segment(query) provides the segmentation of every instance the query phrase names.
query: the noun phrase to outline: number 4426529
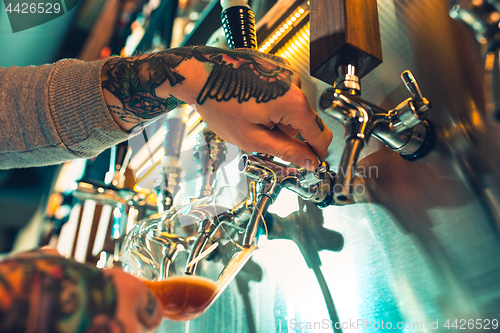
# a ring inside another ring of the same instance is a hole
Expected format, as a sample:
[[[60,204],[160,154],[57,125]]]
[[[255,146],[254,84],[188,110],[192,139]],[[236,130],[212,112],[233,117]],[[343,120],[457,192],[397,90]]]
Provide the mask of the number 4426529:
[[[58,13],[61,11],[61,7],[60,3],[53,3],[55,4],[49,3],[17,3],[12,9],[12,3],[9,3],[6,8],[6,12],[10,13],[15,12],[21,14],[27,14],[31,13],[32,14],[36,13],[43,14],[43,13],[47,14]]]
[[[491,319],[468,319],[470,320],[462,319],[459,320],[457,319],[452,322],[449,318],[444,325],[448,329],[452,329],[452,328],[461,330],[462,329],[479,329],[488,330],[490,329],[495,330],[499,327],[499,323],[497,319],[489,320]]]

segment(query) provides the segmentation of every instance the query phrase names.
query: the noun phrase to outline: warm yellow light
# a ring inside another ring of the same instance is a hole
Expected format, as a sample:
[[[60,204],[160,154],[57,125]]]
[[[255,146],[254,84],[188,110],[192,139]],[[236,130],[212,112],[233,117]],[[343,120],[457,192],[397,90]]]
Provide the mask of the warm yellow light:
[[[292,21],[290,20],[288,20],[287,23],[290,27],[292,25]]]
[[[284,54],[288,57],[292,56],[291,55],[289,51],[285,51]]]
[[[301,8],[297,11],[301,14],[304,13],[304,9]]]
[[[288,24],[284,24],[283,27],[285,29],[286,29],[290,26]]]
[[[283,28],[280,28],[280,32],[283,33],[285,32],[285,28],[281,27]]]
[[[266,42],[264,46],[267,48],[272,44],[270,42]]]
[[[305,30],[307,35],[309,36],[310,35],[310,31],[311,30],[307,29]]]
[[[292,22],[295,22],[296,21],[296,17],[294,16],[292,16],[291,19]]]
[[[276,33],[276,36],[280,36],[281,34],[280,30],[279,32],[278,30]]]
[[[281,57],[286,58],[285,54],[281,54]]]
[[[188,128],[192,126],[198,121],[201,119],[201,115],[199,113],[195,113],[191,118],[186,124],[186,125]]]
[[[292,43],[291,45],[294,50],[298,51],[298,47],[294,44],[296,43]]]
[[[294,54],[295,53],[293,49],[290,47],[288,47],[288,51],[292,54]]]
[[[304,32],[302,32],[302,36],[303,36],[305,40],[309,41],[309,36]]]
[[[300,14],[299,13],[295,13],[295,17],[298,18],[300,17]]]
[[[137,171],[136,176],[138,177],[142,177],[144,173],[163,157],[165,153],[164,148],[161,148],[155,153],[151,159],[150,159]]]
[[[301,46],[302,48],[302,46],[299,40],[295,40],[295,45],[300,48]]]
[[[300,35],[298,38],[298,39],[300,42],[301,43],[305,45],[306,45],[306,41],[304,39],[304,37],[303,39]]]

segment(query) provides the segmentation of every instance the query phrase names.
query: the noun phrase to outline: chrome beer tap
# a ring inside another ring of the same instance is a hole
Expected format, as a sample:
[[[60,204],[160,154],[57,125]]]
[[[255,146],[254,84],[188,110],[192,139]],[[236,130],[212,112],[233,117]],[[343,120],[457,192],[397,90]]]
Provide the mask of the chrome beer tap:
[[[232,209],[227,209],[211,203],[193,206],[189,207],[184,213],[195,221],[200,221],[198,225],[198,233],[190,251],[185,272],[187,274],[193,274],[196,267],[196,263],[206,248],[208,243],[215,233],[223,227],[228,227],[225,231],[227,237],[231,239],[231,243],[239,242],[242,234],[244,234],[246,225],[250,219],[256,206],[256,198],[255,183],[249,182],[249,197],[245,199]]]
[[[353,182],[356,172],[356,167],[360,152],[367,144],[372,135],[400,154],[406,160],[413,161],[425,157],[432,149],[436,140],[435,128],[426,117],[431,104],[422,94],[414,77],[410,71],[405,71],[401,74],[401,78],[412,96],[401,103],[394,109],[387,111],[360,98],[360,85],[353,65],[340,66],[340,74],[334,87],[326,90],[320,97],[320,107],[328,115],[339,121],[347,128],[346,143],[337,174],[337,179],[333,191],[333,201],[339,205],[353,203]]]
[[[195,197],[199,199],[201,198],[212,195],[216,179],[217,172],[222,164],[226,161],[227,148],[223,139],[216,134],[209,128],[205,126],[202,132],[199,133],[197,137],[197,143],[194,149],[194,156],[197,166],[200,183]]]
[[[210,196],[214,193],[214,188],[217,172],[226,159],[227,149],[224,140],[217,135],[209,128],[206,125],[197,137],[197,143],[194,149],[194,157],[197,165],[199,180],[195,198],[188,199],[193,204]],[[192,205],[189,209],[187,215],[193,218],[195,223],[199,220],[198,229],[198,233],[195,241],[192,246],[188,259],[188,265],[186,268],[186,274],[193,274],[196,265],[189,265],[194,259],[198,257],[205,247],[212,234],[219,224],[218,215],[222,213],[218,211],[217,207],[202,204],[201,206]]]
[[[155,188],[157,199],[158,212],[161,213],[168,210],[172,207],[174,199],[180,189],[181,178],[183,170],[179,164],[181,149],[184,138],[186,126],[186,117],[191,107],[184,106],[170,112],[165,116],[165,120],[163,125],[166,133],[163,147],[164,151],[164,155],[162,158],[162,169],[157,183],[161,185]]]
[[[118,259],[121,245],[127,231],[127,227],[130,221],[134,219],[139,211],[151,210],[155,209],[148,202],[147,194],[138,192],[131,188],[125,187],[125,172],[128,166],[131,155],[131,147],[125,142],[111,148],[110,161],[110,167],[104,179],[104,183],[89,179],[83,179],[77,182],[77,187],[73,192],[74,197],[81,200],[91,200],[104,206],[109,205],[113,209],[110,238],[113,242],[115,246],[113,253],[101,252],[101,258],[105,257],[104,265],[109,265],[108,258],[113,258],[113,264],[119,264]]]
[[[251,247],[256,239],[257,233],[269,206],[276,199],[282,188],[287,188],[293,191],[303,198],[325,206],[332,203],[331,189],[334,183],[335,174],[330,171],[327,162],[320,162],[315,172],[311,172],[304,168],[294,165],[288,165],[275,161],[272,156],[263,154],[243,155],[240,160],[239,170],[258,183],[258,192],[255,207],[246,227],[243,243],[244,247]],[[255,22],[254,15],[246,0],[221,0],[222,11],[221,20],[228,43],[230,49],[245,48],[257,49],[257,42],[255,32]]]
[[[256,155],[243,155],[240,160],[239,166],[239,170],[252,179],[256,180],[258,184],[258,192],[256,200],[256,204],[249,222],[248,223],[243,241],[244,246],[251,246],[254,242],[261,222],[268,209],[269,205],[273,203],[282,189],[286,188],[294,192],[304,199],[315,203],[322,208],[333,203],[332,190],[334,184],[335,174],[329,170],[329,165],[325,162],[321,162],[317,169],[313,172],[301,167],[292,164],[288,165],[274,160],[272,156],[263,154]]]

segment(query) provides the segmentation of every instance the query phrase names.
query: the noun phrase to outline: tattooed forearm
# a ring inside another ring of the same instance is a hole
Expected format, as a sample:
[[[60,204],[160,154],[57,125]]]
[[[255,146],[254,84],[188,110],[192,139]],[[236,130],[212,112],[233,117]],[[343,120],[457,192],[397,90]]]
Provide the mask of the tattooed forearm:
[[[133,58],[115,58],[108,61],[103,68],[103,76],[102,87],[110,92],[121,102],[122,106],[111,105],[107,106],[123,121],[127,123],[140,124],[145,121],[152,119],[164,113],[172,110],[185,103],[172,96],[165,98],[158,97],[156,93],[156,89],[167,80],[172,87],[182,82],[185,78],[174,70],[176,67],[189,56],[189,53],[179,52],[176,54],[166,52],[161,55],[155,54]]]
[[[0,263],[0,331],[7,333],[37,332],[41,333],[90,332],[124,332],[123,324],[115,318],[116,306],[116,293],[111,277],[106,277],[99,270],[56,256],[45,255],[29,257],[14,257]]]
[[[143,56],[127,58],[113,58],[104,64],[102,87],[112,93],[120,102],[120,106],[112,105],[108,106],[125,122],[134,124],[141,123],[172,110],[185,103],[171,95],[165,99],[157,95],[157,88],[166,82],[172,87],[185,83],[186,77],[178,72],[178,66],[184,61],[192,59],[205,63],[209,76],[198,96],[196,101],[200,106],[208,99],[213,99],[220,102],[235,99],[240,103],[248,101],[254,97],[257,103],[265,103],[284,95],[291,87],[293,72],[287,68],[283,58],[264,54],[251,50],[231,51],[201,46],[178,48]]]

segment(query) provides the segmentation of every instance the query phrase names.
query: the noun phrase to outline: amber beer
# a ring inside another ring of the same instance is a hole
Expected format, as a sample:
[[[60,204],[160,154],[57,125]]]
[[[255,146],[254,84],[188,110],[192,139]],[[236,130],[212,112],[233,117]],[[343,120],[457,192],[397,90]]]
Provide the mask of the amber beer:
[[[194,319],[200,316],[207,308],[217,294],[217,285],[211,280],[206,278],[195,276],[175,276],[162,281],[152,281],[142,280],[147,287],[155,293],[162,303],[164,308],[164,317],[170,320],[177,321],[185,321]]]

